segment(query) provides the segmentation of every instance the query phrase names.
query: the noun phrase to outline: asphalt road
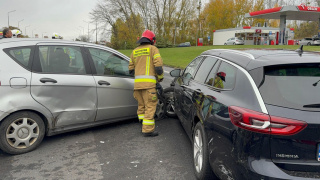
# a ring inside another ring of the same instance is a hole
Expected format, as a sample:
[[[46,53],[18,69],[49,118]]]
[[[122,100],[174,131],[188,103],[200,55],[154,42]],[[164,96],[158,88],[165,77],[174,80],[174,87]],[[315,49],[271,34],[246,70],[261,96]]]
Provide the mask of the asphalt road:
[[[133,119],[121,122],[78,131],[58,135],[49,137],[45,137],[39,148],[29,153],[14,156],[3,153],[0,149],[0,180],[9,180],[13,179],[18,180],[34,179],[39,180],[50,179],[59,180],[64,179],[71,180],[130,179],[148,180],[152,179],[157,180],[191,180],[195,179],[193,170],[192,151],[191,143],[180,124],[179,119],[166,118],[156,122],[156,129],[160,135],[156,137],[143,137],[141,133],[141,125],[137,120]],[[165,79],[162,85],[167,88],[171,82],[168,73],[172,68],[165,68]]]

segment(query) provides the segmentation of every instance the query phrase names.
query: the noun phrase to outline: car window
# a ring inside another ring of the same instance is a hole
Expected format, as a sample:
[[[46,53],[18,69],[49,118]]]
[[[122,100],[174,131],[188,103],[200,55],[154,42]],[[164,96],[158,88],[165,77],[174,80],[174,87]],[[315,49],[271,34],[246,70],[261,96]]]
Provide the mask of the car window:
[[[201,57],[198,57],[191,62],[186,68],[183,74],[183,78],[188,81],[188,80],[193,79],[194,79],[194,76],[196,72],[197,68],[199,65],[203,57],[199,56]]]
[[[107,51],[98,49],[90,48],[88,48],[91,56],[93,60],[97,73],[97,75],[101,75],[120,76],[130,76],[128,67],[129,63],[128,61],[122,58],[117,55]]]
[[[26,68],[29,64],[29,62],[31,58],[31,54],[32,48],[30,47],[17,47],[19,48],[7,49],[4,51],[12,58],[20,64]]]
[[[199,70],[198,70],[196,75],[194,79],[195,80],[201,83],[204,83],[210,71],[213,67],[217,61],[217,59],[213,57],[206,57],[203,61],[199,68]]]
[[[218,67],[219,67],[219,62],[217,62],[211,70],[205,82],[207,85],[213,86],[214,79],[216,75]]]
[[[85,74],[86,72],[84,65],[84,60],[81,53],[80,47],[68,46],[39,46],[39,54],[38,54],[40,61],[41,68],[41,72],[45,73],[64,74]]]
[[[213,81],[213,86],[217,88],[226,89],[233,89],[234,85],[235,85],[236,69],[235,67],[225,62],[222,62],[217,72]]]
[[[235,38],[231,38],[231,40],[235,40]]]
[[[309,63],[307,64],[293,64],[273,66],[269,66],[264,68],[265,75],[264,78],[264,83],[260,86],[260,91],[263,98],[266,103],[269,104],[285,107],[296,109],[307,110],[305,109],[319,111],[320,105],[320,98],[319,94],[320,90],[320,63]]]

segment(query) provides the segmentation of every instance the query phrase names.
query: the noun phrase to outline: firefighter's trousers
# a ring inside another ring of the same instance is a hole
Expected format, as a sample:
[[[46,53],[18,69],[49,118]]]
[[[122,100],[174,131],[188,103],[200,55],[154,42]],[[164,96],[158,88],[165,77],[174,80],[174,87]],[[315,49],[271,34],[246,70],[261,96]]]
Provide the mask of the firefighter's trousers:
[[[156,90],[155,88],[150,88],[152,89],[144,89],[134,90],[134,97],[138,102],[138,108],[137,113],[140,121],[141,119],[142,121],[142,133],[150,133],[154,131],[155,129],[155,124],[154,115],[155,113],[158,100]]]

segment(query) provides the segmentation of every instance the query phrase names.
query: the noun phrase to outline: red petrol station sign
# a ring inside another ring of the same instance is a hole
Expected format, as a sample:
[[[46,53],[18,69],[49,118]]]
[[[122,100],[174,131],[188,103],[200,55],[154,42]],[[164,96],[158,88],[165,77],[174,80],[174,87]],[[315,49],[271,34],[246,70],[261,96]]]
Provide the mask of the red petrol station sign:
[[[302,4],[298,6],[297,6],[300,11],[307,11],[320,12],[320,7],[315,7],[307,6],[303,4]]]

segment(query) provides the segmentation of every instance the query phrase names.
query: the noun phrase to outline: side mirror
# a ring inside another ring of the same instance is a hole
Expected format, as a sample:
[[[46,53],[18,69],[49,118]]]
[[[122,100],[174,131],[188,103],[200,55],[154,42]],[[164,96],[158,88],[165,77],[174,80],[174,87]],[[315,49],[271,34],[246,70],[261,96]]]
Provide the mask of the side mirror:
[[[180,77],[181,69],[175,69],[171,71],[170,74],[172,77]]]

